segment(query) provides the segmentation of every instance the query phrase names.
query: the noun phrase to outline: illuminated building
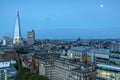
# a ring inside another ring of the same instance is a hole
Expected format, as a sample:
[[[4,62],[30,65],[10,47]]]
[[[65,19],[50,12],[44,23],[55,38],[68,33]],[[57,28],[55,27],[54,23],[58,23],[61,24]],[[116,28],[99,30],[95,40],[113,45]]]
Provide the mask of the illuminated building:
[[[111,50],[110,48],[111,51],[107,50],[106,51],[104,50],[99,50],[99,49],[95,51],[94,50],[96,62],[96,68],[97,76],[96,74],[97,80],[120,80],[120,64],[119,66],[120,56],[119,51],[116,51],[116,49]]]
[[[91,54],[89,54],[89,52],[90,48],[88,47],[72,47],[71,49],[67,51],[68,58],[71,59],[77,59],[81,62],[90,63],[91,58]]]
[[[120,67],[114,65],[102,64],[97,64],[97,79],[99,80],[103,79],[101,80],[120,80]]]
[[[14,36],[13,43],[15,45],[21,45],[22,43],[21,35],[20,24],[19,12],[17,10],[17,14],[15,26]]]

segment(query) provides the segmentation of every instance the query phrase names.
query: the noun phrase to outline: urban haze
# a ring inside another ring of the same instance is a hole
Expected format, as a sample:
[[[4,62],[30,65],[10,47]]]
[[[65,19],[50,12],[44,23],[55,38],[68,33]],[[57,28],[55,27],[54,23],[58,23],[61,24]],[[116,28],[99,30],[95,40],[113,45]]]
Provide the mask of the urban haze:
[[[18,1],[14,0],[0,0],[0,58],[0,80],[120,80],[120,9],[119,11],[120,5],[120,0],[22,0]]]

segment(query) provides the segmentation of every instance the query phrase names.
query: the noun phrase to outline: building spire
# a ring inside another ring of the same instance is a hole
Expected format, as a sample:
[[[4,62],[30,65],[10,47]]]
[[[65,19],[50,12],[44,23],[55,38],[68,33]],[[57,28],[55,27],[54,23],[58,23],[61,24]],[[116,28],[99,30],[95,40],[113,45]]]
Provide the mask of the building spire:
[[[19,12],[18,9],[16,15],[19,16]]]
[[[21,35],[20,22],[19,15],[19,11],[17,9],[16,15],[16,19],[15,28],[14,35],[13,44],[17,44],[17,45],[21,43]]]

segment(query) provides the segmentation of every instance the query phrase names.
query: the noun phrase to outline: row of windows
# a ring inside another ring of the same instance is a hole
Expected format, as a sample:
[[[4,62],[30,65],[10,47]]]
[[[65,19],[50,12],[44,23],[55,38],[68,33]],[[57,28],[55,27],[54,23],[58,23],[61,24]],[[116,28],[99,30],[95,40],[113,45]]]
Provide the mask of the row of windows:
[[[97,70],[101,70],[102,71],[103,70],[104,71],[116,73],[120,73],[120,71],[116,70],[109,69],[101,68],[97,68]]]

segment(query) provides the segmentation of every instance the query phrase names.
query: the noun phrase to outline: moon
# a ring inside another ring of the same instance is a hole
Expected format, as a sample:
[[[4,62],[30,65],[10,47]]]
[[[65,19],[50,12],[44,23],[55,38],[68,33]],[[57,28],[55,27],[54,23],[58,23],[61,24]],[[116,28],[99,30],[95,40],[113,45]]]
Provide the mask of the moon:
[[[105,5],[101,4],[100,7],[103,8],[104,6]]]

